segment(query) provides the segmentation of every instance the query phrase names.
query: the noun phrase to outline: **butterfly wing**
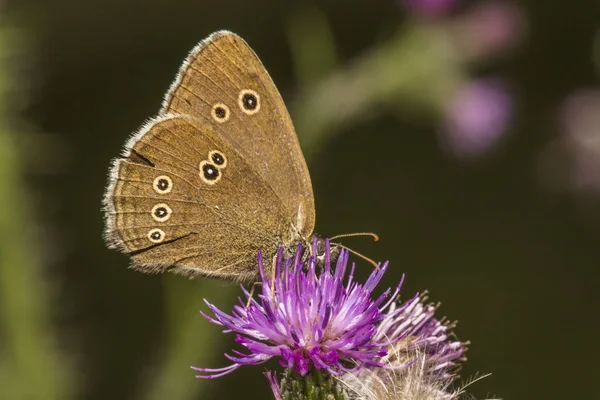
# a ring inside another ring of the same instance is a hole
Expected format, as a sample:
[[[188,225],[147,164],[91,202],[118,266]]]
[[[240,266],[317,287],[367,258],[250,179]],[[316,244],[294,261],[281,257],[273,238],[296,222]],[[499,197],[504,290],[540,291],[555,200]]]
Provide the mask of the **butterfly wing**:
[[[288,214],[294,222],[295,229],[300,236],[306,238],[312,234],[315,222],[314,198],[309,174],[290,116],[276,87],[261,62],[244,40],[231,32],[221,31],[213,34],[194,48],[182,66],[163,103],[161,114],[173,113],[191,115],[213,130],[218,135],[226,139],[253,167],[281,199]]]
[[[106,237],[110,244],[131,255],[134,267],[145,272],[160,272],[168,268],[175,268],[175,272],[187,275],[196,275],[248,281],[257,275],[256,256],[260,250],[268,257],[275,253],[277,246],[291,240],[290,218],[281,199],[240,153],[231,144],[196,120],[183,116],[166,115],[149,122],[128,143],[123,158],[115,160],[111,173],[111,183],[105,195]]]

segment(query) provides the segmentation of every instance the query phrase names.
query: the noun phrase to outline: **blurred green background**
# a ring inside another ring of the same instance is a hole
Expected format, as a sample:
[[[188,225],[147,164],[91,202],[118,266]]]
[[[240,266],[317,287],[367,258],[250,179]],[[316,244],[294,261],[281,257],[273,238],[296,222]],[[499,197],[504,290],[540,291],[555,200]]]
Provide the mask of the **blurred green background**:
[[[211,32],[226,28],[239,34],[256,50],[288,104],[309,165],[316,197],[317,233],[325,235],[374,230],[382,240],[349,239],[344,243],[373,258],[392,261],[384,286],[393,286],[405,272],[404,298],[428,288],[431,300],[443,302],[438,315],[459,320],[456,336],[472,342],[461,376],[465,380],[479,372],[493,374],[468,388],[478,398],[534,399],[592,398],[598,392],[592,385],[598,374],[598,323],[593,315],[600,305],[597,294],[600,222],[600,8],[597,1],[420,0],[336,1],[212,0],[208,1],[126,0],[5,1],[0,19],[0,233],[0,399],[173,399],[270,398],[262,367],[244,368],[216,381],[196,380],[189,366],[221,367],[229,363],[222,355],[233,343],[199,315],[205,297],[227,310],[239,293],[237,286],[217,281],[189,281],[177,276],[147,276],[127,269],[128,257],[104,247],[100,206],[110,160],[118,155],[128,135],[157,112],[164,94],[189,49]],[[364,277],[370,266],[359,260]]]

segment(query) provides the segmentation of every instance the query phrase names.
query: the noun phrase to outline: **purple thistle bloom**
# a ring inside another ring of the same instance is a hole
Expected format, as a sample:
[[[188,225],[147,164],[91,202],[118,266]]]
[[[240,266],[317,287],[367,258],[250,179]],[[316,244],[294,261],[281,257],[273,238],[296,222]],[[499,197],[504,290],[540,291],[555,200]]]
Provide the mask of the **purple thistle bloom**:
[[[266,276],[262,256],[259,252],[258,262],[262,284],[262,290],[257,299],[252,298],[247,308],[246,301],[249,297],[248,291],[243,288],[246,299],[240,299],[240,305],[235,306],[231,316],[204,300],[215,316],[214,319],[202,313],[209,321],[227,328],[224,332],[236,332],[236,342],[246,348],[248,354],[237,351],[224,355],[234,363],[226,367],[215,369],[191,367],[207,374],[196,376],[200,378],[216,378],[232,372],[242,366],[261,364],[274,357],[280,358],[280,364],[284,367],[295,369],[302,377],[312,369],[325,370],[334,375],[339,375],[365,367],[382,368],[402,368],[409,364],[392,366],[381,358],[387,355],[387,348],[405,337],[401,332],[391,339],[381,334],[378,326],[385,321],[404,312],[417,298],[398,308],[392,305],[399,292],[402,282],[397,287],[390,297],[391,289],[387,290],[375,300],[371,299],[372,292],[387,269],[388,262],[374,269],[364,285],[353,281],[354,264],[344,284],[348,260],[348,251],[342,250],[333,271],[331,267],[329,242],[325,240],[325,250],[323,268],[317,267],[316,240],[308,262],[302,262],[303,249],[299,246],[294,259],[283,260],[283,248],[277,254],[274,283]]]
[[[378,325],[378,332],[373,336],[373,341],[386,340],[395,342],[388,348],[388,354],[378,361],[388,363],[391,367],[386,369],[376,368],[364,368],[359,371],[346,374],[340,378],[349,392],[353,394],[352,398],[363,399],[419,399],[458,400],[464,392],[464,387],[453,390],[451,385],[456,376],[458,361],[464,361],[468,343],[451,339],[454,325],[449,323],[443,318],[439,320],[433,317],[438,305],[425,304],[426,296],[421,296],[416,301],[412,300],[402,307],[403,311],[399,314],[394,313],[400,303],[396,302],[390,304],[386,318]],[[407,368],[390,368],[401,365]],[[397,341],[398,336],[403,339]]]
[[[386,357],[389,359],[391,355],[399,356],[398,352],[404,353],[407,358],[413,357],[413,354],[418,353],[425,359],[425,368],[428,375],[433,378],[449,379],[454,376],[454,370],[457,365],[457,361],[465,361],[464,354],[467,350],[468,342],[461,342],[457,340],[451,340],[454,323],[450,323],[444,318],[439,320],[434,317],[435,312],[439,306],[431,303],[425,304],[427,296],[419,296],[418,301],[411,301],[403,307],[403,311],[397,314],[393,313],[398,305],[395,301],[390,305],[387,316],[379,325],[374,340],[391,340],[397,343],[393,345],[395,351]],[[402,337],[402,341],[396,341],[397,337]]]

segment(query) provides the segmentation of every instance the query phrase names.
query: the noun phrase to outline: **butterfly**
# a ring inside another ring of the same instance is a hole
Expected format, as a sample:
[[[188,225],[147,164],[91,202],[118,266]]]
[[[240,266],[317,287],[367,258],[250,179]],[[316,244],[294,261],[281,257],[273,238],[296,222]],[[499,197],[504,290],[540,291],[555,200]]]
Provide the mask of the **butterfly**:
[[[113,161],[103,202],[105,215],[105,239],[110,247],[119,249],[131,257],[133,268],[143,272],[154,273],[168,270],[191,277],[202,276],[249,282],[258,275],[256,257],[260,250],[266,258],[274,256],[280,247],[291,249],[301,242],[308,243],[312,240],[315,221],[314,196],[309,172],[288,111],[275,85],[258,57],[245,41],[235,34],[227,31],[219,31],[211,35],[192,49],[164,98],[160,111],[131,136],[120,157]]]

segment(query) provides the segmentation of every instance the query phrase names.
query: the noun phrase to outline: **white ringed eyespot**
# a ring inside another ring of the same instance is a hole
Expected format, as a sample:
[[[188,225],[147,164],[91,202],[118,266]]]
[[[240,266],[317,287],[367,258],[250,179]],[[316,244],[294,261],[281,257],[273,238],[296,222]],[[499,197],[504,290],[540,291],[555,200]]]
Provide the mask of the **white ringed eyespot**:
[[[153,183],[153,187],[156,192],[160,194],[166,194],[172,191],[173,185],[171,178],[165,175],[161,175],[154,179]]]
[[[259,94],[255,90],[245,89],[239,92],[238,102],[241,109],[245,114],[249,115],[253,115],[259,111],[261,106]]]
[[[161,243],[165,238],[165,233],[161,229],[155,228],[151,230],[150,230],[147,237],[152,242],[158,244],[156,243]]]
[[[159,222],[163,222],[167,221],[170,217],[172,213],[172,210],[167,204],[163,203],[159,203],[154,206],[151,212],[152,217],[155,221]]]
[[[230,117],[230,111],[229,107],[222,103],[218,103],[213,106],[213,107],[211,111],[211,116],[212,114],[213,119],[219,123],[223,123],[227,121]]]

